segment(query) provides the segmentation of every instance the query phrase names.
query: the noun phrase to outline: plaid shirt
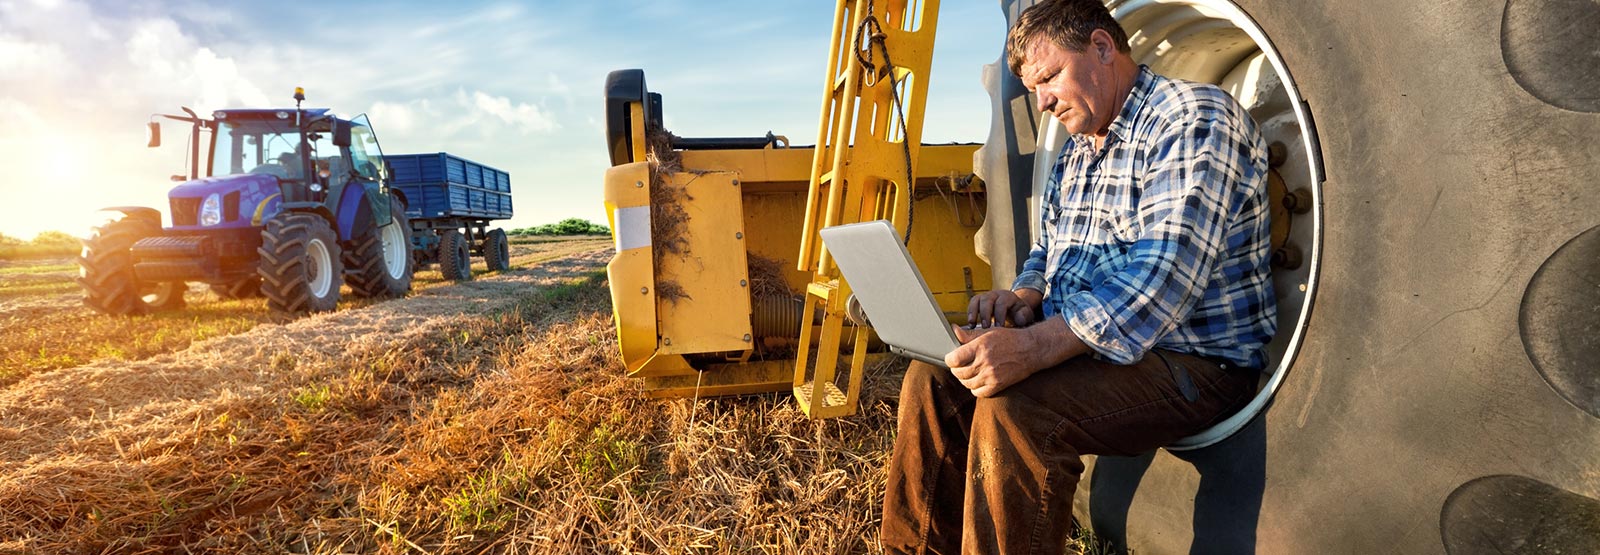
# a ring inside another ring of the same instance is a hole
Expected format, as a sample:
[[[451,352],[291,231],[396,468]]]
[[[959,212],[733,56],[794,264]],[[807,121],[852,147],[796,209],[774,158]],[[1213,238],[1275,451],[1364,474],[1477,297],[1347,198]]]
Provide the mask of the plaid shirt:
[[[1231,96],[1216,87],[1160,77],[1142,65],[1128,99],[1111,125],[1102,150],[1097,153],[1089,136],[1074,135],[1062,149],[1041,201],[1041,234],[1012,289],[1029,288],[1043,292],[1045,317],[1062,316],[1077,336],[1104,359],[1130,365],[1154,347],[1221,359],[1249,368],[1265,368],[1264,345],[1276,331],[1275,296],[1269,273],[1270,238],[1266,180],[1266,145],[1252,118]]]

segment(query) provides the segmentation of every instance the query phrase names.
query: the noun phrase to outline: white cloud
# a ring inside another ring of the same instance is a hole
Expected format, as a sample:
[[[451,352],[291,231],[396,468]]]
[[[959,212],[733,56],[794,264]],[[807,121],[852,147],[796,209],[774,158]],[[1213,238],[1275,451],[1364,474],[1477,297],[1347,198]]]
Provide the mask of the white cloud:
[[[418,117],[416,108],[409,104],[385,102],[380,101],[373,104],[370,110],[371,119],[378,128],[384,137],[392,135],[409,135],[415,131]]]
[[[553,131],[558,127],[553,118],[537,106],[525,103],[514,103],[506,97],[493,96],[481,91],[473,91],[473,107],[482,112],[497,118],[520,129],[524,134],[535,131]]]
[[[260,107],[269,105],[267,97],[260,88],[242,75],[237,63],[230,57],[221,56],[209,48],[199,46],[193,38],[182,32],[177,23],[169,19],[159,18],[136,22],[126,43],[128,62],[133,70],[128,77],[153,96],[185,94],[193,95],[187,101],[200,112],[207,113],[216,109],[245,106]]]
[[[67,67],[65,54],[58,45],[31,42],[11,35],[0,35],[0,74],[7,74],[58,75]]]

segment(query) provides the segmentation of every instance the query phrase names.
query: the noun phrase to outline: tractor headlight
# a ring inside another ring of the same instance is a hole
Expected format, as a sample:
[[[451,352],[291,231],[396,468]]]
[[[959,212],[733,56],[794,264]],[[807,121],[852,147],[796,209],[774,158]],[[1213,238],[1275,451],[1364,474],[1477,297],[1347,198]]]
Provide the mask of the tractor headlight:
[[[202,226],[211,226],[221,223],[222,219],[220,198],[218,194],[214,193],[206,197],[201,207],[199,221]]]

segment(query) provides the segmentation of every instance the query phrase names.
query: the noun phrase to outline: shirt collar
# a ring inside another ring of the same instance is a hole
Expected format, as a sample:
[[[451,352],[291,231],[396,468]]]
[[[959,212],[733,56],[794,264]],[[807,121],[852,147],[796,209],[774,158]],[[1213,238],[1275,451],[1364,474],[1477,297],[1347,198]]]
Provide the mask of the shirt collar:
[[[1118,115],[1110,124],[1108,130],[1108,138],[1114,136],[1119,141],[1127,141],[1135,117],[1143,107],[1155,84],[1155,75],[1147,65],[1141,64],[1130,91]],[[1074,140],[1079,141],[1083,144],[1091,144],[1089,135],[1074,135]]]

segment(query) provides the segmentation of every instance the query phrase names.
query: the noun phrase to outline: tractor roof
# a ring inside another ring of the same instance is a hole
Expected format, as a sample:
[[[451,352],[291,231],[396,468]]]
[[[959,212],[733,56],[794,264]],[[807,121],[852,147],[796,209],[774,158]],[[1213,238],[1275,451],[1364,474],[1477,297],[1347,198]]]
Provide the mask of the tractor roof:
[[[294,108],[282,108],[280,109],[234,109],[218,110],[213,113],[213,118],[222,113],[227,115],[223,119],[277,119],[280,112],[287,112],[292,116]],[[318,118],[328,113],[330,109],[322,108],[304,109],[307,116],[311,118]]]

